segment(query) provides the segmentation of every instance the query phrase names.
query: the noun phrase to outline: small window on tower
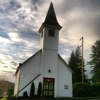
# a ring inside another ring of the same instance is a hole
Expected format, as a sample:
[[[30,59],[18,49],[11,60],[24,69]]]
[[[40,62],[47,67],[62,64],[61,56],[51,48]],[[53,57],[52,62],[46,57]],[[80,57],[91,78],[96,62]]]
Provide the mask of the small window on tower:
[[[52,37],[56,36],[55,35],[55,30],[51,29],[49,29],[49,31],[48,35]]]
[[[42,30],[41,37],[42,39],[43,36],[43,32]]]

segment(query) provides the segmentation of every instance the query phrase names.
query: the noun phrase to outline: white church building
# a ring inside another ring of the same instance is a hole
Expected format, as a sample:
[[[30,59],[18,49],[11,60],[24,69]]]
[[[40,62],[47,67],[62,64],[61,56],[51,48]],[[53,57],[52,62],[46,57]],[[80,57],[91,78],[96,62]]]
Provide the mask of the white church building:
[[[42,82],[42,96],[45,97],[71,97],[73,96],[72,91],[72,75],[73,71],[71,69],[63,59],[58,53],[58,52],[59,32],[62,27],[59,24],[57,20],[53,5],[52,3],[51,3],[46,16],[44,23],[43,22],[39,30],[40,36],[40,50],[37,52],[23,63],[19,65],[20,66],[16,69],[15,76],[15,81],[14,96],[23,96],[23,92],[26,91],[27,91],[28,95],[30,94],[30,89],[32,81],[34,81],[35,87],[35,94],[37,94],[37,91],[39,82]]]

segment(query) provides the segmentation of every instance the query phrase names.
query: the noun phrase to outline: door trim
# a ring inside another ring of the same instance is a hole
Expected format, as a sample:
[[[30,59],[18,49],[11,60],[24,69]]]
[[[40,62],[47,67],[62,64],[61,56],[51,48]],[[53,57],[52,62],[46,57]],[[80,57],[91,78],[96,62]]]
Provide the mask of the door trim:
[[[50,83],[48,82],[53,82],[53,96],[54,98],[55,88],[55,78],[43,77],[43,87],[42,96],[44,96],[44,83],[46,82]],[[48,97],[49,97],[49,96],[48,95]]]

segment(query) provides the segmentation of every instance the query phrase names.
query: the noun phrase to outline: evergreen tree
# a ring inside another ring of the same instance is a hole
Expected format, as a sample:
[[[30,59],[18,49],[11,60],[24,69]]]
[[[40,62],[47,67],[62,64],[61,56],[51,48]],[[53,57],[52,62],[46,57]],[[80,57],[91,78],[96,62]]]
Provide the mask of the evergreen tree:
[[[7,92],[8,97],[11,97],[13,95],[14,91],[13,89],[8,89]]]
[[[41,97],[42,89],[42,84],[43,83],[39,82],[37,94],[40,98]]]
[[[30,97],[34,97],[35,89],[35,85],[33,81],[31,84],[30,93]]]
[[[74,73],[72,75],[72,83],[79,82],[83,81],[82,80],[82,73],[80,68],[79,68],[81,65],[81,60],[82,62],[81,57],[81,52],[80,47],[77,47],[75,51],[76,52],[72,51],[72,52],[69,59],[68,64],[70,68],[71,66],[71,70],[72,69]],[[85,76],[85,75],[84,74],[84,76]],[[86,81],[86,80],[85,79],[85,81]]]
[[[90,56],[91,60],[89,63],[93,69],[91,72],[92,74],[92,81],[95,82],[100,82],[100,40],[96,41],[92,47],[92,52]]]

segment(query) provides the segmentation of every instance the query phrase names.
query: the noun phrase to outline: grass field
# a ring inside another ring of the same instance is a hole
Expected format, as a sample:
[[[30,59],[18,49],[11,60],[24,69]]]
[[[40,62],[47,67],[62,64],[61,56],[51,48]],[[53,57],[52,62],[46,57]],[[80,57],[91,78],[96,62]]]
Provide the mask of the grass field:
[[[7,98],[5,96],[4,98],[0,99],[1,100],[7,100]]]

